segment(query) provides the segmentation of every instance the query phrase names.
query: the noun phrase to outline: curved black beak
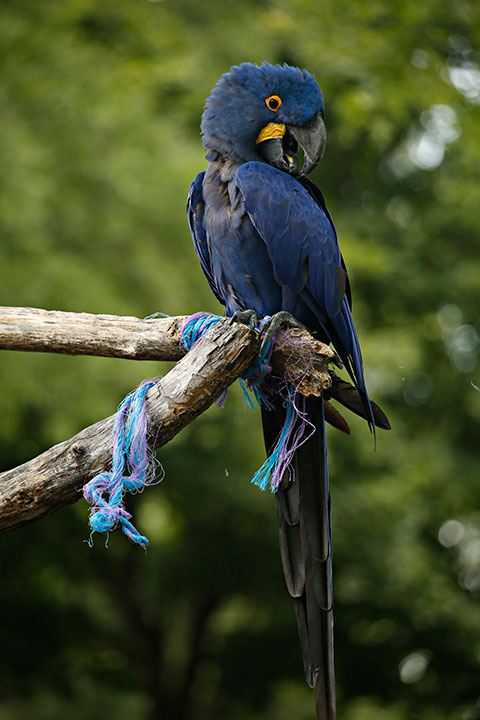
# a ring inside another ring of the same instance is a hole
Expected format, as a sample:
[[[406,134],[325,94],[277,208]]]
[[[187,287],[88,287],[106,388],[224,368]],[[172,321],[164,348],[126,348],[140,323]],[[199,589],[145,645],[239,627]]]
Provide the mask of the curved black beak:
[[[321,111],[309,121],[301,126],[287,125],[287,129],[296,142],[301,146],[304,152],[304,163],[300,175],[305,176],[314,169],[322,157],[326,143],[326,130]]]
[[[292,144],[291,135],[286,141],[284,137],[274,137],[261,142],[257,147],[260,154],[265,161],[277,168],[294,175],[298,175],[298,160],[295,154],[297,147],[296,142],[294,148],[288,147]]]
[[[321,111],[310,120],[301,126],[270,123],[259,133],[256,143],[258,152],[265,161],[277,168],[296,176],[305,176],[315,168],[323,154],[326,142],[326,131]],[[304,155],[303,168],[300,169],[297,154],[299,144],[302,148]]]

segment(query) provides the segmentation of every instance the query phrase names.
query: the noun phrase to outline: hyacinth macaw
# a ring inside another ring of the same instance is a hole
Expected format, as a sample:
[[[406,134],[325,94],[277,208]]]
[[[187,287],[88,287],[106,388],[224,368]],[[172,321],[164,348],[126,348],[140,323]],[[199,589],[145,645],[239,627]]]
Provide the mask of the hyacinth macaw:
[[[351,311],[351,294],[346,268],[339,248],[335,228],[320,190],[306,177],[323,155],[326,138],[322,92],[313,75],[296,67],[243,63],[222,76],[206,102],[201,127],[209,167],[195,178],[190,190],[187,208],[190,227],[202,268],[217,299],[226,306],[226,315],[245,322],[260,316],[274,316],[267,331],[271,334],[282,322],[301,322],[320,340],[331,343],[353,382],[353,386],[333,374],[333,387],[320,398],[307,398],[308,419],[315,425],[315,433],[295,452],[293,480],[285,476],[275,494],[282,562],[288,591],[294,600],[306,680],[314,688],[318,720],[332,720],[336,716],[333,647],[332,565],[329,494],[324,435],[324,418],[344,431],[349,427],[328,400],[332,397],[367,420],[371,428],[390,426],[382,411],[367,397],[361,353]],[[273,408],[261,410],[267,451],[273,447],[285,419],[284,403],[279,397]],[[299,148],[303,149],[303,165],[298,158]]]

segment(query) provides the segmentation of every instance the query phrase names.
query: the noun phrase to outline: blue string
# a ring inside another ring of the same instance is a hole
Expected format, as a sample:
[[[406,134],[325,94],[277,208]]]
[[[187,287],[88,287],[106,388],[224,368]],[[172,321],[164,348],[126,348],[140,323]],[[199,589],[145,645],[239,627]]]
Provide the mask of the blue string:
[[[163,480],[163,468],[160,479],[155,482],[155,473],[158,462],[147,442],[149,423],[145,404],[148,391],[158,381],[145,380],[121,402],[115,417],[113,435],[112,470],[99,474],[83,487],[84,498],[91,504],[89,523],[91,530],[89,545],[93,544],[93,532],[107,533],[119,526],[132,541],[144,547],[148,546],[148,539],[139,533],[131,521],[131,514],[123,507],[126,493],[139,493],[147,486]],[[295,392],[289,387],[285,402],[286,418],[279,438],[272,453],[255,475],[251,481],[264,490],[271,481],[272,492],[275,492],[296,447],[303,442],[305,420],[295,405]],[[262,383],[271,371],[270,358],[274,342],[270,342],[254,360],[240,380],[246,404],[254,411],[256,402],[260,407],[268,407],[268,401],[261,387]],[[189,351],[200,338],[223,318],[209,313],[199,312],[187,318],[182,327],[182,337],[185,348]],[[270,317],[266,316],[255,330],[259,332]],[[296,424],[300,417],[300,428],[293,437]]]
[[[251,411],[255,410],[255,400],[259,407],[268,407],[268,400],[260,388],[260,384],[271,371],[271,367],[269,362],[273,346],[271,342],[266,344],[261,354],[255,357],[251,365],[239,380],[243,392],[245,405],[249,407]],[[187,351],[210,329],[220,321],[222,317],[204,312],[198,312],[184,320],[182,327],[182,338]],[[260,333],[263,326],[271,316],[265,316],[257,327],[249,326]],[[250,395],[253,394],[254,401]]]
[[[255,407],[251,399],[248,391],[252,392],[259,407],[268,407],[268,401],[265,395],[261,390],[260,385],[267,375],[271,373],[270,359],[273,348],[271,340],[265,346],[261,354],[255,357],[253,361],[247,370],[239,380],[244,394],[244,398],[249,405],[251,410],[254,411]]]
[[[182,340],[187,350],[190,350],[193,346],[202,336],[222,319],[221,317],[209,313],[199,312],[191,316],[183,323],[182,330]]]
[[[99,474],[83,487],[83,493],[86,500],[92,505],[90,513],[89,524],[92,531],[88,544],[93,545],[93,532],[108,533],[119,525],[124,533],[134,542],[146,547],[149,539],[139,533],[130,521],[132,516],[124,508],[124,497],[126,493],[137,493],[155,482],[155,474],[157,463],[153,451],[149,449],[147,442],[148,420],[145,404],[147,392],[158,381],[154,380],[145,380],[123,400],[119,407],[114,421],[113,436],[112,469]]]
[[[285,472],[292,476],[291,461],[297,448],[307,440],[315,429],[306,416],[297,406],[297,394],[292,386],[285,384],[285,391],[284,404],[286,411],[284,423],[279,437],[273,450],[261,467],[255,474],[251,481],[264,491],[270,482],[272,492],[276,492]],[[251,411],[255,411],[255,401],[259,407],[269,407],[269,402],[262,388],[262,384],[271,371],[270,359],[273,348],[274,340],[266,344],[262,351],[253,361],[245,373],[238,379],[243,392],[245,407],[249,407]],[[207,313],[199,312],[185,320],[182,327],[182,335],[185,346],[189,349],[214,325],[223,318]],[[271,316],[265,316],[255,329],[259,333]]]
[[[295,415],[293,402],[287,401],[286,406],[286,416],[280,436],[273,450],[259,469],[252,478],[251,483],[256,485],[261,489],[265,491],[279,463],[281,455],[284,450],[286,442],[292,430],[296,418]],[[279,482],[276,488],[272,483],[272,492],[276,492]]]

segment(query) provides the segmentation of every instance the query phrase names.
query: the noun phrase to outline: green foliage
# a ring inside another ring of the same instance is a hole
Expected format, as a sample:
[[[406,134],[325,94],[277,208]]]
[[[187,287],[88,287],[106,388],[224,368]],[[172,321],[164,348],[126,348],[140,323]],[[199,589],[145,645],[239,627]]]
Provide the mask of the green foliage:
[[[2,8],[0,109],[2,116],[0,151],[1,304],[144,316],[158,310],[172,314],[218,309],[194,255],[183,209],[190,181],[205,166],[198,128],[203,101],[222,72],[242,60],[288,62],[314,71],[325,93],[329,138],[327,154],[315,174],[335,218],[353,284],[354,306],[371,393],[389,414],[394,430],[378,434],[376,452],[363,422],[352,419],[353,438],[329,434],[334,527],[338,688],[340,715],[348,720],[474,720],[479,717],[478,682],[480,655],[480,515],[478,509],[479,350],[480,60],[480,12],[473,0],[437,1],[325,0],[207,1],[75,0],[28,3],[6,0]],[[243,411],[240,393],[233,389],[224,411],[213,408],[159,453],[167,479],[131,503],[140,528],[152,539],[146,555],[119,536],[88,549],[87,510],[84,502],[2,538],[1,720],[116,717],[155,720],[282,720],[313,717],[312,693],[303,683],[293,612],[281,576],[272,499],[248,484],[263,455],[258,417]],[[157,364],[5,353],[0,358],[3,382],[0,439],[2,467],[15,465],[113,411],[123,396],[142,379],[167,371]]]

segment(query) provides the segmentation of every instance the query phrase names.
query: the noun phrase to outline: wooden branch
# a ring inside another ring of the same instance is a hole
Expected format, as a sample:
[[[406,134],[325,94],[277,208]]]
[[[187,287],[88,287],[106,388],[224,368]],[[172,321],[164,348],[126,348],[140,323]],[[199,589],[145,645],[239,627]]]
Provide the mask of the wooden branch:
[[[0,307],[0,349],[11,350],[49,352],[73,355],[88,355],[125,358],[140,360],[178,360],[186,353],[181,342],[181,327],[184,317],[173,317],[149,319],[140,319],[136,317],[53,311],[35,308],[7,307]]]
[[[260,338],[258,333],[243,325],[223,319],[206,334],[186,356],[181,340],[180,329],[184,317],[143,320],[131,317],[69,313],[27,308],[0,308],[0,348],[6,349],[109,356],[137,359],[182,360],[148,392],[147,407],[156,448],[163,445],[214,402],[231,383],[245,371],[259,351]],[[0,534],[51,513],[79,499],[82,486],[95,475],[111,467],[113,415],[83,430],[72,438],[57,445],[21,466],[0,474]],[[271,360],[273,373],[283,376],[305,395],[318,395],[332,383],[327,366],[334,356],[329,347],[313,339],[308,332],[288,328],[278,334]]]
[[[100,315],[85,313],[50,311],[44,309],[0,306],[0,349],[9,350],[48,352],[73,355],[89,355],[144,360],[176,361],[186,354],[181,338],[181,329],[185,316],[145,319],[128,316]],[[322,389],[329,386],[328,363],[333,359],[333,353],[328,346],[314,340],[309,333],[296,329],[288,329],[279,332],[272,357],[272,364],[275,374],[286,377],[305,395],[319,395]]]
[[[152,434],[156,447],[162,446],[217,399],[236,378],[244,372],[258,351],[258,334],[243,325],[232,324],[227,320],[222,320],[196,344],[187,356],[178,362],[176,366],[149,391],[147,398],[147,409],[152,425]],[[51,513],[79,499],[82,486],[97,474],[111,466],[112,438],[114,415],[86,428],[70,439],[58,444],[21,466],[0,474],[0,533],[4,532]]]

